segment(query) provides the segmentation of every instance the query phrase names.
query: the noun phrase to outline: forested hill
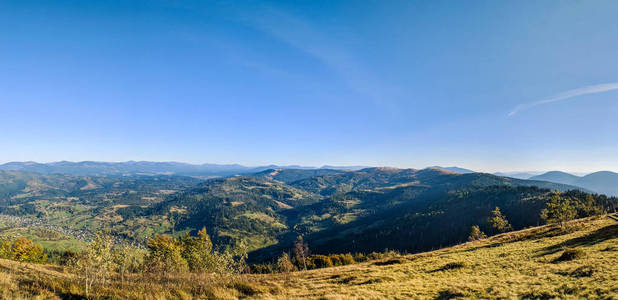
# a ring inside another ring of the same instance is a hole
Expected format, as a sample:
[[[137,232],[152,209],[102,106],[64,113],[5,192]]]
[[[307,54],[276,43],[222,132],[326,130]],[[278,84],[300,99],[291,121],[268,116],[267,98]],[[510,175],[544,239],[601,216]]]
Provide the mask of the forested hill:
[[[521,228],[541,223],[539,214],[551,192],[555,190],[565,191],[577,189],[571,186],[545,182],[521,180],[480,173],[460,174],[439,169],[412,169],[371,168],[355,171],[320,170],[315,177],[317,170],[270,170],[247,176],[239,176],[210,180],[146,209],[131,207],[117,210],[124,217],[159,215],[174,219],[175,231],[195,230],[205,225],[217,243],[229,243],[241,239],[248,241],[256,259],[266,259],[288,249],[296,238],[302,234],[314,247],[314,251],[325,253],[344,251],[371,251],[389,248],[410,251],[425,250],[466,240],[471,225],[480,225],[485,229],[487,215],[497,206],[503,207],[507,217],[513,218],[514,226]],[[450,226],[441,226],[445,222],[451,222]],[[585,193],[579,193],[576,197],[584,197]]]
[[[54,249],[73,249],[89,239],[89,234],[104,230],[127,240],[143,244],[148,237],[163,233],[176,234],[193,233],[205,226],[217,245],[232,245],[240,241],[247,243],[253,260],[267,260],[288,250],[299,236],[303,236],[315,253],[379,251],[387,248],[409,251],[420,251],[456,243],[466,239],[472,225],[478,225],[484,232],[492,233],[487,224],[487,216],[498,206],[516,229],[543,223],[539,215],[551,193],[557,190],[577,204],[581,216],[586,215],[584,204],[588,194],[573,186],[539,181],[522,180],[481,173],[461,174],[442,169],[423,169],[367,168],[358,171],[321,169],[271,169],[247,175],[205,180],[189,177],[161,175],[89,176],[47,175],[15,171],[0,171],[0,218],[7,220],[0,234],[20,235],[26,234]],[[615,210],[617,199],[594,195],[594,204],[611,211]]]

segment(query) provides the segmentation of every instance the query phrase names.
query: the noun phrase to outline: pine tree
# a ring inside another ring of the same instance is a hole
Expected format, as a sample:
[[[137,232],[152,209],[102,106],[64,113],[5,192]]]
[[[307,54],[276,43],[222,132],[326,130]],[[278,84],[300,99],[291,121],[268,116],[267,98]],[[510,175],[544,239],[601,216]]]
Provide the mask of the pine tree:
[[[598,205],[594,198],[592,194],[586,194],[586,199],[583,205],[583,210],[585,215],[587,216],[591,216],[600,215],[604,213],[604,210],[602,206]]]
[[[552,196],[552,198],[546,203],[546,207],[541,213],[541,217],[546,220],[550,224],[560,224],[562,228],[565,228],[566,222],[575,218],[577,214],[577,211],[575,207],[568,198],[562,197],[560,193],[557,190]]]
[[[182,255],[186,260],[191,271],[198,271],[202,272],[214,270],[213,245],[205,227],[198,231],[197,237],[193,238],[187,233],[181,240],[183,244],[184,248]]]
[[[499,207],[497,207],[492,211],[491,216],[488,220],[488,221],[492,226],[495,229],[500,232],[505,232],[513,229],[511,225],[506,218],[501,212]]]
[[[484,233],[480,230],[479,226],[475,225],[473,226],[472,226],[470,234],[468,238],[469,241],[473,241],[482,239],[487,237],[485,233]]]

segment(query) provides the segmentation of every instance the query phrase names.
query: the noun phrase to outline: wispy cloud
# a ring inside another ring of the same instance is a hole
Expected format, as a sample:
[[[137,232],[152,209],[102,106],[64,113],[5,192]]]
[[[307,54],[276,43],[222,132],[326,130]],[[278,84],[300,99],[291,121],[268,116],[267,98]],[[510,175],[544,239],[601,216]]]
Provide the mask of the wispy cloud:
[[[605,84],[593,85],[571,90],[566,91],[562,93],[534,102],[520,105],[516,107],[510,112],[509,112],[508,116],[513,116],[521,111],[525,110],[541,105],[554,102],[560,101],[579,96],[604,92],[618,89],[618,83],[607,83]]]
[[[289,13],[272,7],[263,7],[258,14],[253,14],[243,19],[257,29],[270,35],[315,58],[326,65],[345,81],[348,87],[357,93],[367,97],[377,104],[388,107],[392,110],[392,100],[399,91],[396,87],[386,83],[359,63],[352,53],[345,48],[339,41],[333,39],[305,20]]]

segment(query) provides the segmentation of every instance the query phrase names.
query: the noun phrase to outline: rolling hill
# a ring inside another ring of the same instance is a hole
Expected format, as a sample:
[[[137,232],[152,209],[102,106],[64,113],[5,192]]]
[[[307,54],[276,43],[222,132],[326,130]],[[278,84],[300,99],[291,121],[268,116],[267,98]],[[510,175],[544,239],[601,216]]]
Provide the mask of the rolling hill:
[[[253,251],[250,258],[256,261],[267,260],[288,249],[297,236],[302,235],[311,243],[315,253],[380,251],[386,248],[408,251],[421,251],[460,242],[466,238],[471,225],[487,226],[485,221],[491,210],[499,205],[517,228],[540,224],[539,214],[552,190],[568,191],[578,189],[572,186],[539,181],[520,180],[480,173],[460,174],[440,169],[422,169],[369,168],[357,171],[311,170],[270,170],[247,176],[237,176],[206,181],[193,188],[174,195],[150,207],[131,206],[118,209],[117,213],[125,220],[153,216],[174,221],[175,231],[194,231],[206,225],[215,242],[231,244],[240,239],[248,240]],[[579,192],[574,198],[583,199],[585,194]]]
[[[205,226],[217,245],[232,245],[241,240],[249,244],[252,261],[269,260],[288,250],[299,235],[304,236],[316,253],[381,251],[386,248],[408,251],[422,251],[461,242],[466,239],[471,225],[478,225],[489,233],[486,220],[491,210],[499,206],[516,229],[541,224],[539,213],[553,190],[563,191],[578,204],[587,196],[572,186],[541,181],[522,180],[481,173],[461,174],[441,169],[423,169],[367,168],[356,171],[321,169],[270,169],[249,175],[202,180],[192,177],[160,175],[94,176],[74,176],[13,171],[0,171],[0,215],[15,220],[13,225],[0,229],[0,233],[17,234],[31,223],[46,231],[53,231],[69,237],[77,230],[81,240],[88,240],[88,235],[104,229],[126,240],[144,244],[146,238],[159,233],[193,233]],[[49,246],[65,244],[62,239],[55,241],[29,230],[30,237]],[[616,199],[596,196],[594,201],[611,212],[615,209]],[[586,216],[582,208],[579,215]]]
[[[530,180],[540,180],[571,185],[578,186],[594,192],[611,196],[618,196],[618,173],[607,171],[602,171],[589,174],[582,177],[559,171],[552,171],[537,176],[531,177]]]

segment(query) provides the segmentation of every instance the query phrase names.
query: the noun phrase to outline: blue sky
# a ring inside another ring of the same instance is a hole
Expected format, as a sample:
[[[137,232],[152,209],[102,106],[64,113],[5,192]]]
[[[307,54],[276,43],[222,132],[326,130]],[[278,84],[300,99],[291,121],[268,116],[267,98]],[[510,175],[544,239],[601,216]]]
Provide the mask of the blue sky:
[[[0,1],[0,162],[17,161],[99,160],[104,161],[147,160],[246,164],[379,165],[416,168],[431,165],[456,165],[482,171],[547,170],[587,171],[618,170],[618,27],[618,1],[254,1]]]

